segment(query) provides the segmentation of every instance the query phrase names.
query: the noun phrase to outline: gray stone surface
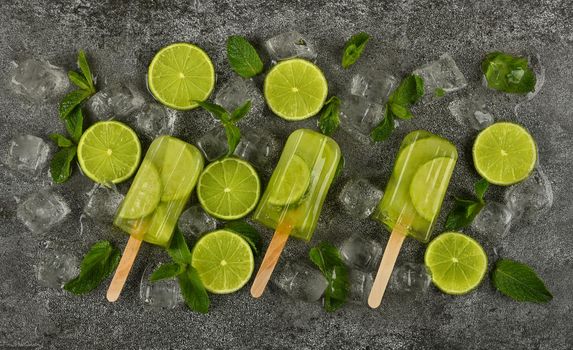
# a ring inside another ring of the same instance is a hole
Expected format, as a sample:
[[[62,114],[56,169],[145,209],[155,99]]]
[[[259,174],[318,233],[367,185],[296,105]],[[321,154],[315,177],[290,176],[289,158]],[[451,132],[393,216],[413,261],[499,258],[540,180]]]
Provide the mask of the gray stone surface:
[[[344,92],[354,71],[373,64],[391,65],[396,75],[400,76],[448,51],[459,64],[471,87],[480,83],[480,61],[487,51],[502,50],[519,53],[539,53],[546,69],[546,84],[536,98],[520,107],[516,116],[504,107],[494,111],[496,119],[516,121],[526,126],[538,141],[541,162],[556,192],[553,210],[536,225],[514,227],[503,242],[466,230],[484,245],[491,263],[495,262],[494,247],[501,255],[528,263],[544,278],[555,299],[547,305],[514,302],[496,292],[488,278],[476,291],[464,296],[447,296],[433,287],[425,298],[415,300],[389,292],[379,310],[350,306],[329,315],[320,306],[294,302],[271,290],[259,300],[250,298],[247,287],[233,295],[213,296],[209,315],[196,314],[182,307],[157,311],[144,309],[138,297],[139,279],[147,262],[166,260],[166,254],[156,247],[143,247],[120,301],[112,305],[104,299],[107,283],[83,298],[39,286],[33,272],[45,239],[61,243],[80,256],[96,240],[109,239],[123,248],[127,237],[111,227],[78,218],[92,184],[76,170],[71,181],[56,188],[71,202],[72,214],[63,224],[40,237],[32,235],[15,218],[16,198],[51,184],[46,173],[40,180],[30,181],[0,166],[0,347],[67,348],[265,348],[476,349],[480,348],[564,349],[573,347],[573,264],[571,168],[573,139],[573,7],[567,0],[515,1],[335,1],[284,2],[275,0],[246,2],[222,1],[92,1],[5,0],[0,3],[0,81],[6,83],[9,61],[29,57],[45,58],[68,69],[74,67],[75,54],[80,47],[88,51],[100,88],[119,81],[133,82],[143,89],[147,64],[158,49],[174,41],[190,41],[202,46],[214,60],[220,83],[231,75],[223,47],[228,34],[246,35],[261,49],[264,39],[289,29],[298,30],[316,43],[319,64],[324,70],[334,94]],[[333,185],[311,245],[323,240],[339,243],[352,232],[360,229],[385,244],[388,235],[377,222],[353,220],[341,211],[335,199],[346,178],[360,174],[383,186],[389,177],[393,158],[402,137],[409,131],[420,127],[446,136],[455,142],[461,153],[449,194],[467,191],[477,178],[471,163],[471,146],[475,131],[457,124],[446,108],[455,94],[416,111],[416,119],[402,124],[389,141],[373,146],[362,145],[341,131],[336,136],[348,162],[342,178]],[[0,145],[19,132],[43,136],[63,130],[54,103],[34,106],[10,94],[4,87],[0,93]],[[347,37],[363,29],[374,36],[359,64],[345,71],[340,67],[341,50]],[[211,117],[202,111],[179,112],[175,135],[192,142],[213,125]],[[300,127],[315,127],[316,119],[290,124],[264,110],[251,115],[245,124],[278,132],[282,144],[290,131]],[[413,239],[406,242],[399,260],[421,262],[425,247]],[[283,259],[305,258],[309,245],[293,239],[287,246]],[[502,189],[494,187],[487,197],[501,200]],[[441,221],[453,203],[450,198],[444,204]],[[265,243],[272,233],[264,230]]]

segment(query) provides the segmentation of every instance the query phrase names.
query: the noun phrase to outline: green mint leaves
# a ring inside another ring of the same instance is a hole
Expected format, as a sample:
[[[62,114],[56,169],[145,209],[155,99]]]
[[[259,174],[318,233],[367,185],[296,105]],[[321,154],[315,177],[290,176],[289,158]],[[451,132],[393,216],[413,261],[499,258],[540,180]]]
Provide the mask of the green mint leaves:
[[[232,69],[239,75],[244,78],[250,78],[261,73],[263,69],[263,63],[254,47],[253,47],[248,40],[241,36],[230,36],[227,40],[227,56]]]
[[[225,230],[226,229],[233,231],[241,236],[250,246],[252,251],[255,256],[259,256],[261,252],[262,246],[262,240],[260,235],[256,229],[246,222],[241,220],[229,221],[225,226]]]
[[[251,108],[251,101],[249,100],[230,113],[221,106],[214,103],[203,101],[195,101],[197,104],[210,113],[223,124],[227,138],[228,148],[227,157],[233,154],[240,140],[241,136],[240,129],[235,124],[240,120],[247,115]]]
[[[174,262],[169,263],[161,264],[152,273],[149,279],[152,283],[160,280],[172,278],[176,277],[185,271],[184,265]]]
[[[346,302],[349,292],[348,269],[342,261],[337,248],[327,242],[323,242],[315,247],[311,248],[309,255],[311,260],[320,270],[328,282],[324,297],[324,307],[327,312],[332,312],[343,306]]]
[[[416,75],[409,75],[402,80],[400,84],[392,94],[391,94],[385,107],[384,119],[372,130],[370,136],[373,141],[378,142],[386,140],[392,133],[394,129],[394,119],[397,118],[405,120],[411,119],[413,115],[410,111],[410,107],[418,101],[424,94],[424,86],[423,79]]]
[[[519,262],[508,259],[501,259],[497,261],[492,277],[495,288],[505,295],[517,301],[524,302],[545,303],[550,301],[553,297],[546,287],[544,283],[529,266]]]
[[[481,179],[474,184],[475,198],[466,199],[455,197],[455,205],[448,215],[446,220],[445,227],[448,230],[456,230],[468,226],[482,209],[485,206],[484,195],[490,185],[485,179]]]
[[[69,138],[63,135],[57,134],[50,135],[50,137],[60,149],[53,157],[50,164],[50,172],[53,180],[57,183],[62,183],[68,180],[71,174],[71,165],[76,155],[76,146],[80,139],[83,132],[84,117],[81,108],[81,104],[96,92],[94,81],[87,59],[85,52],[81,49],[78,54],[77,65],[81,72],[69,71],[68,76],[70,82],[79,88],[67,94],[60,103],[59,108],[59,113],[60,119],[64,122]]]
[[[119,250],[112,245],[109,241],[99,241],[93,245],[84,257],[81,263],[80,272],[78,276],[65,284],[64,289],[74,294],[80,295],[90,292],[99,286],[103,280],[107,278],[118,266],[121,254]]]
[[[517,94],[523,94],[534,91],[536,82],[536,78],[535,74],[528,66],[528,59],[524,57],[519,57],[500,52],[493,52],[486,55],[481,64],[482,71],[487,81],[489,87],[503,92]]]
[[[337,129],[340,123],[340,116],[339,118],[341,100],[337,96],[333,96],[327,100],[320,113],[320,117],[318,123],[319,128],[324,135],[331,136]]]
[[[359,58],[362,54],[365,48],[367,43],[370,39],[370,35],[364,32],[359,33],[354,35],[346,42],[343,52],[342,61],[342,67],[346,69],[355,63]]]

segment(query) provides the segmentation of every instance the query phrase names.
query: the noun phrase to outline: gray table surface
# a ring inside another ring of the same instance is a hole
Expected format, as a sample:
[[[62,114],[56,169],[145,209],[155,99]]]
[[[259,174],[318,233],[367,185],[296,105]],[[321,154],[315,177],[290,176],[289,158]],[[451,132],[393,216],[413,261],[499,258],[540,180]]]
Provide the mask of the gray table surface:
[[[101,87],[117,81],[130,81],[143,88],[146,66],[158,48],[175,41],[191,41],[205,48],[214,61],[220,83],[231,75],[224,48],[228,34],[246,35],[261,49],[264,39],[292,28],[299,31],[315,42],[319,52],[317,63],[325,71],[332,93],[338,94],[346,90],[352,73],[370,65],[387,67],[400,76],[447,51],[453,56],[473,87],[480,83],[480,61],[486,52],[501,50],[526,54],[539,53],[546,70],[546,83],[537,97],[519,108],[517,115],[504,108],[495,111],[495,119],[516,121],[526,126],[539,143],[540,162],[551,180],[556,198],[551,212],[537,224],[516,226],[502,242],[470,230],[464,230],[483,244],[492,263],[495,259],[494,248],[501,250],[501,255],[528,263],[544,278],[555,299],[547,305],[514,302],[495,291],[488,277],[476,291],[464,296],[448,296],[432,287],[425,297],[413,299],[398,293],[388,293],[380,310],[349,306],[335,313],[325,313],[319,304],[298,303],[272,291],[259,300],[250,298],[247,287],[232,295],[212,296],[211,312],[204,316],[181,307],[171,310],[147,310],[138,299],[138,283],[145,264],[168,259],[159,248],[147,246],[141,252],[120,301],[112,305],[105,300],[106,283],[89,295],[80,297],[39,286],[33,271],[44,240],[56,241],[80,256],[92,242],[108,238],[123,248],[127,237],[109,227],[86,220],[81,233],[78,219],[92,184],[76,170],[70,182],[55,188],[71,203],[72,214],[63,224],[40,237],[27,232],[14,215],[17,198],[51,184],[46,174],[37,182],[11,173],[0,166],[0,346],[46,348],[401,348],[470,348],[563,349],[573,347],[573,263],[571,167],[573,140],[573,8],[568,1],[392,1],[257,1],[240,3],[231,1],[93,1],[6,0],[0,3],[0,80],[6,82],[10,61],[28,57],[45,58],[68,69],[73,68],[77,49],[87,50]],[[332,187],[311,245],[324,239],[337,244],[354,231],[361,231],[385,243],[389,235],[374,221],[354,219],[342,213],[335,198],[345,180],[353,176],[366,176],[382,187],[387,181],[399,142],[408,131],[421,127],[446,136],[455,142],[461,153],[449,194],[465,192],[477,178],[471,163],[471,144],[476,132],[456,123],[446,108],[455,94],[417,110],[415,119],[402,125],[389,141],[372,146],[361,144],[342,131],[334,135],[346,155],[347,165],[342,177]],[[62,130],[54,104],[32,106],[3,89],[0,94],[0,135],[3,146],[14,134],[27,133],[43,136]],[[289,132],[300,127],[316,127],[316,119],[295,123],[284,122],[266,109],[258,109],[243,123],[276,133],[282,145]],[[363,29],[374,36],[359,64],[347,71],[340,68],[340,54],[346,38]],[[214,123],[204,111],[179,112],[175,135],[192,143]],[[406,242],[399,260],[421,262],[425,247],[412,239]],[[305,259],[310,245],[292,239],[282,259]],[[494,187],[487,197],[500,200],[503,190]],[[448,198],[443,207],[441,221],[453,202]],[[263,229],[266,245],[272,232]]]

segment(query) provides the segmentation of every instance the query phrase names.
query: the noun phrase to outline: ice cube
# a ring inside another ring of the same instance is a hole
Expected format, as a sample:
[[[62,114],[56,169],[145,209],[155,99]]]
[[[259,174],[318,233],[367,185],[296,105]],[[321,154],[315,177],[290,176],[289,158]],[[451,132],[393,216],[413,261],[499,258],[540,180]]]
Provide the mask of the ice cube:
[[[341,120],[340,127],[347,131],[354,136],[361,140],[367,141],[371,140],[369,136],[373,128],[374,128],[383,120],[385,109],[384,105],[377,103],[368,101],[368,99],[362,96],[352,95],[347,95],[349,96],[343,97],[340,109],[340,114]]]
[[[327,287],[328,283],[320,271],[302,263],[286,262],[286,264],[275,273],[274,272],[272,281],[275,285],[289,296],[295,299],[311,302],[317,301],[323,294]]]
[[[530,92],[526,95],[528,101],[532,99],[539,93],[545,82],[545,68],[542,64],[541,59],[539,54],[533,54],[528,57],[529,61],[529,67],[532,69],[536,76],[536,83],[534,89],[534,91]]]
[[[227,154],[228,150],[228,145],[225,131],[222,126],[217,126],[210,130],[198,139],[197,144],[199,148],[203,153],[207,160],[210,162],[219,158]]]
[[[145,103],[145,99],[139,90],[134,86],[130,84],[116,84],[97,92],[86,102],[86,108],[90,116],[95,120],[107,120],[113,118],[120,118],[125,117],[142,108]]]
[[[79,271],[79,259],[68,251],[62,251],[61,249],[51,248],[51,242],[47,242],[47,249],[44,249],[41,255],[38,263],[35,267],[36,276],[39,282],[44,286],[52,288],[61,288],[64,284],[78,275]]]
[[[515,216],[525,221],[531,223],[535,222],[550,209],[553,203],[553,193],[551,183],[542,168],[538,166],[527,179],[508,188],[505,194],[505,200],[509,209],[513,212]]]
[[[119,193],[114,184],[105,185],[99,184],[95,184],[91,191],[87,193],[89,198],[84,208],[84,213],[93,219],[105,223],[112,223],[117,209],[124,198],[123,194]]]
[[[470,127],[475,130],[481,130],[489,126],[494,123],[494,118],[486,106],[486,101],[485,96],[473,95],[454,100],[448,106],[449,111],[459,124]]]
[[[41,138],[31,135],[20,135],[11,140],[9,144],[9,151],[4,163],[11,169],[35,177],[43,170],[46,165],[50,151],[49,145]]]
[[[317,55],[313,45],[308,41],[299,33],[295,31],[290,31],[278,35],[267,40],[265,44],[266,49],[271,59],[276,62],[277,61],[293,58],[301,58],[313,61],[316,59]]]
[[[371,239],[365,237],[359,233],[356,233],[343,242],[340,248],[340,255],[345,264],[352,268],[368,272],[374,270],[380,262],[382,256],[383,250],[382,246],[377,242]]]
[[[350,92],[352,95],[363,96],[370,102],[376,102],[374,103],[384,104],[387,100],[390,94],[396,86],[397,81],[394,76],[386,72],[379,73],[374,71],[370,71],[366,73],[357,73],[352,78]]]
[[[482,234],[502,238],[506,236],[511,226],[513,215],[511,209],[506,205],[492,201],[488,201],[481,211],[477,214],[472,223],[472,227]]]
[[[49,100],[54,100],[62,96],[69,86],[69,82],[66,73],[62,68],[51,65],[48,61],[31,59],[28,59],[18,63],[15,63],[15,67],[11,74],[10,83],[10,87],[12,91],[33,101],[38,102]]]
[[[438,60],[428,63],[413,71],[413,74],[418,75],[424,80],[424,92],[425,90],[424,100],[430,100],[435,97],[439,97],[442,92],[447,93],[456,91],[464,88],[467,84],[466,79],[451,56],[447,53],[440,56]]]
[[[63,221],[70,212],[70,208],[64,199],[59,195],[50,190],[41,190],[31,194],[17,206],[17,216],[33,233],[41,233],[47,231],[55,225]]]
[[[427,291],[431,281],[431,276],[426,268],[424,264],[407,262],[406,263],[402,263],[395,267],[392,274],[390,284],[393,289],[399,292],[414,293],[423,293]]]
[[[367,179],[361,178],[357,178],[351,179],[343,186],[338,198],[344,209],[348,214],[354,217],[362,219],[369,217],[375,210],[383,195],[383,191],[370,183]]]
[[[373,285],[373,277],[372,273],[367,273],[362,271],[351,269],[353,270],[349,270],[349,294],[348,301],[352,303],[359,304],[366,304]]]
[[[148,264],[145,268],[140,284],[140,298],[146,307],[174,309],[182,300],[179,284],[176,278],[163,279],[152,283],[149,279],[152,273],[159,265],[157,264]]]
[[[274,136],[269,132],[262,132],[249,128],[245,127],[241,129],[241,139],[235,150],[234,154],[239,157],[244,159],[251,163],[256,167],[261,168],[268,164],[271,156],[276,149],[277,143]]]
[[[203,233],[215,230],[217,225],[217,221],[203,210],[200,205],[192,205],[182,213],[180,217],[178,222],[178,226],[182,233],[188,237],[196,239],[200,237]]]
[[[149,103],[133,116],[134,121],[133,123],[135,130],[141,133],[152,139],[153,139],[161,135],[173,135],[176,118],[175,112],[167,109],[161,105],[156,103]]]
[[[114,115],[113,110],[110,104],[110,100],[108,92],[101,90],[93,95],[85,102],[84,107],[90,117],[95,121],[102,121],[111,119]]]

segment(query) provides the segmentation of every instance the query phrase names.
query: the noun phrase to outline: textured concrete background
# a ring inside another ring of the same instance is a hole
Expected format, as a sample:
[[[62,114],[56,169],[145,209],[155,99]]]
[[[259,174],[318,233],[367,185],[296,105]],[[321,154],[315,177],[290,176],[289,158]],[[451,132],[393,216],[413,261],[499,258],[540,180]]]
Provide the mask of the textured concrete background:
[[[551,213],[536,225],[514,227],[504,242],[466,230],[483,244],[492,263],[495,249],[501,249],[501,255],[528,263],[544,278],[555,299],[547,305],[519,304],[497,293],[488,278],[474,293],[458,297],[444,295],[432,287],[425,297],[416,300],[390,292],[379,310],[350,306],[331,314],[322,311],[320,306],[294,302],[277,293],[267,293],[260,301],[250,298],[247,287],[234,295],[212,296],[211,313],[201,316],[182,307],[167,311],[145,310],[138,297],[138,283],[146,262],[166,260],[166,254],[154,247],[144,247],[119,302],[112,304],[105,301],[106,284],[83,298],[39,286],[32,272],[44,239],[62,243],[80,256],[96,240],[110,239],[123,248],[127,237],[112,228],[99,226],[87,219],[80,232],[79,216],[91,184],[76,171],[71,181],[57,188],[72,204],[73,213],[64,224],[41,237],[32,236],[14,217],[15,198],[50,184],[47,175],[35,182],[10,174],[3,166],[0,171],[0,346],[55,348],[403,348],[472,349],[476,348],[561,349],[573,347],[573,264],[571,169],[573,138],[573,6],[566,0],[520,1],[336,1],[283,2],[271,0],[239,4],[232,1],[93,1],[4,0],[0,4],[0,79],[5,82],[10,60],[26,57],[46,58],[55,64],[73,69],[77,49],[86,49],[101,87],[116,81],[131,81],[143,88],[146,67],[156,50],[173,41],[189,41],[204,47],[214,60],[220,83],[231,75],[223,47],[228,34],[244,34],[261,48],[264,39],[289,29],[299,30],[315,43],[319,51],[318,64],[325,70],[332,94],[343,92],[353,72],[372,64],[387,67],[400,76],[448,51],[458,63],[472,86],[480,83],[479,62],[487,51],[502,50],[525,54],[539,53],[546,70],[546,83],[537,98],[519,108],[517,116],[501,106],[495,113],[497,120],[513,120],[524,124],[539,142],[540,162],[551,179],[556,199]],[[385,243],[388,236],[376,222],[357,221],[341,213],[335,198],[346,178],[361,174],[383,187],[388,178],[395,153],[402,137],[409,131],[421,127],[448,137],[457,144],[461,155],[449,194],[464,192],[478,178],[471,165],[471,145],[475,132],[456,123],[446,109],[453,96],[448,96],[433,105],[418,109],[415,120],[403,124],[389,141],[372,147],[360,144],[341,131],[335,135],[348,159],[344,175],[332,188],[311,245],[325,239],[337,244],[357,228]],[[2,89],[0,96],[0,145],[18,132],[44,136],[63,129],[58,120],[55,103],[33,107]],[[340,51],[348,36],[363,29],[374,36],[359,64],[347,71],[340,69]],[[244,122],[260,128],[276,130],[282,144],[290,131],[303,126],[315,127],[315,118],[301,123],[286,123],[266,110],[258,110]],[[214,123],[203,111],[180,112],[175,135],[192,142]],[[421,262],[425,247],[412,240],[406,242],[399,260]],[[293,240],[286,249],[284,260],[306,256],[309,246]],[[500,199],[503,190],[494,187],[487,198]],[[444,203],[443,214],[452,207],[450,198]],[[265,243],[270,239],[270,230],[264,230]]]

